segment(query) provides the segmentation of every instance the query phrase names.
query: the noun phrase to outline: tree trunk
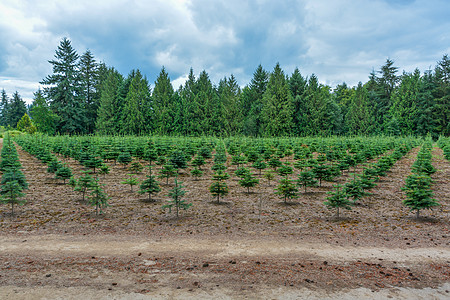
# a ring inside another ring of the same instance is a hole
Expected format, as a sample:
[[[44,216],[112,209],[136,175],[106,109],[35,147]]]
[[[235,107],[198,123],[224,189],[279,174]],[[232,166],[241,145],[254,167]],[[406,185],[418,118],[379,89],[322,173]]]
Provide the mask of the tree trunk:
[[[337,218],[339,218],[339,207],[337,207]]]
[[[420,211],[418,208],[416,211],[416,218],[418,219],[420,216]]]

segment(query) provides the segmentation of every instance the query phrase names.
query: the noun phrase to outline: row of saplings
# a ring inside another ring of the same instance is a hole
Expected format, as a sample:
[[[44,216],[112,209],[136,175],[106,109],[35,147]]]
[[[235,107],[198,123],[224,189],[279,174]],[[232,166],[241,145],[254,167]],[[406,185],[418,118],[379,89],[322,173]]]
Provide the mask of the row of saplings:
[[[436,169],[431,165],[432,156],[431,152],[432,146],[431,140],[427,140],[422,146],[411,169],[412,173],[406,178],[406,182],[402,190],[405,191],[406,197],[402,202],[412,211],[416,210],[416,217],[419,218],[420,214],[420,210],[425,209],[433,209],[431,208],[441,205],[433,198],[433,194],[431,187],[433,181],[430,175],[436,172]]]
[[[22,171],[22,167],[15,147],[9,136],[5,137],[1,153],[0,170],[2,173],[0,195],[0,202],[2,203],[11,205],[11,217],[14,217],[14,209],[16,205],[22,205],[26,203],[26,199],[22,198],[26,195],[22,192],[29,187],[28,186],[26,179]]]

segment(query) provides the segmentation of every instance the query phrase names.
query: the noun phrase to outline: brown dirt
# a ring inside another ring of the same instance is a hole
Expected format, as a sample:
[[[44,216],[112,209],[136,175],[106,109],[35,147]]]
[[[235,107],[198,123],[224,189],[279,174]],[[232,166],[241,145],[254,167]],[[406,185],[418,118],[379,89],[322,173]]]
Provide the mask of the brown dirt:
[[[179,220],[161,209],[173,182],[163,186],[154,203],[145,202],[146,196],[130,192],[130,187],[120,183],[128,173],[123,167],[111,165],[111,173],[101,180],[112,200],[104,215],[95,216],[94,209],[81,202],[81,194],[58,182],[46,170],[46,166],[18,148],[20,157],[29,186],[26,205],[17,209],[17,217],[11,218],[8,206],[0,206],[0,295],[6,295],[5,299],[32,299],[34,294],[50,298],[68,298],[83,291],[85,298],[145,299],[139,297],[174,298],[296,298],[299,294],[313,298],[339,297],[350,298],[366,298],[374,295],[399,298],[408,296],[445,298],[449,296],[450,270],[450,165],[438,148],[433,148],[433,164],[439,170],[433,175],[435,196],[443,206],[433,211],[423,211],[419,220],[400,203],[404,197],[401,188],[419,149],[414,150],[396,163],[388,174],[362,203],[338,219],[322,204],[333,183],[326,183],[320,188],[311,188],[288,206],[272,192],[276,184],[269,186],[265,180],[248,195],[234,176],[228,181],[230,191],[221,204],[215,204],[208,191],[211,174],[207,172],[200,181],[192,180],[188,170],[181,171],[180,178],[188,190],[185,199],[194,204],[190,209],[182,212]],[[84,168],[74,161],[68,162],[78,176]],[[346,175],[339,178],[338,183],[349,179]],[[141,181],[146,174],[138,174]]]

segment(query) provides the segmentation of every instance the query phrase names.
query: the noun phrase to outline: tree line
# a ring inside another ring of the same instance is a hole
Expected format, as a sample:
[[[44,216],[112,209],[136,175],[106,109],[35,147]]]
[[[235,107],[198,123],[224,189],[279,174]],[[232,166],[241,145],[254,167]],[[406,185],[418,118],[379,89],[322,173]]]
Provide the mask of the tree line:
[[[259,65],[254,72],[250,83],[241,89],[234,75],[221,79],[217,85],[212,82],[207,72],[203,71],[196,77],[191,67],[186,83],[174,90],[168,72],[162,68],[152,88],[147,79],[139,69],[133,70],[126,76],[104,63],[98,63],[89,49],[79,57],[68,38],[63,38],[56,51],[55,58],[49,61],[54,71],[40,82],[45,88],[37,91],[28,112],[39,131],[51,134],[85,134],[89,133],[118,134],[200,135],[295,136],[320,135],[387,134],[394,135],[450,135],[450,58],[445,54],[433,70],[398,73],[398,68],[390,58],[378,71],[372,71],[367,82],[351,87],[344,83],[332,88],[319,82],[316,75],[303,76],[297,67],[291,75],[285,73],[278,63],[270,73]],[[27,110],[17,91],[10,101],[3,90],[1,104],[1,125],[14,127]]]

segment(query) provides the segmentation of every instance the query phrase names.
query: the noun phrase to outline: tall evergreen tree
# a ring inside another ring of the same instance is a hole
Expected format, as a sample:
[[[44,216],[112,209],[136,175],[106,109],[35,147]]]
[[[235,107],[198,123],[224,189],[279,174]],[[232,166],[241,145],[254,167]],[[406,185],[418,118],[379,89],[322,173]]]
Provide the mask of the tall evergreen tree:
[[[154,112],[154,124],[155,132],[159,134],[169,134],[174,132],[174,128],[173,128],[175,116],[176,109],[174,106],[174,92],[169,76],[164,67],[163,67],[160,72],[155,84],[152,95],[152,105]]]
[[[360,81],[355,90],[351,95],[350,102],[347,114],[345,118],[346,122],[346,126],[349,130],[349,133],[358,135],[363,134],[369,134],[372,122],[370,110],[368,100],[368,92],[366,88],[365,88]]]
[[[439,61],[435,69],[435,73],[436,85],[434,92],[435,101],[434,110],[434,118],[436,126],[436,130],[438,134],[442,134],[447,136],[450,135],[450,59],[448,55],[444,55],[441,61]]]
[[[420,72],[417,68],[412,74],[404,73],[401,77],[400,83],[397,89],[394,90],[391,97],[392,104],[390,108],[389,114],[399,122],[401,134],[406,135],[414,134],[417,127],[417,115],[418,113],[417,108],[421,82]]]
[[[278,62],[270,75],[268,85],[263,97],[263,105],[261,115],[262,114],[264,134],[268,136],[290,135],[292,128],[292,123],[294,110],[292,97],[286,77]]]
[[[98,82],[99,78],[98,69],[98,64],[90,50],[88,50],[80,57],[79,66],[80,75],[81,95],[82,99],[84,108],[86,112],[86,132],[93,132],[95,127],[95,123],[97,116],[97,110],[99,106],[98,100],[96,96],[96,89]]]
[[[56,134],[56,127],[59,122],[59,118],[56,114],[51,111],[49,106],[43,95],[40,89],[34,93],[34,99],[32,105],[31,112],[31,117],[38,131],[48,134]]]
[[[418,110],[416,122],[417,125],[415,133],[422,136],[426,136],[430,132],[436,139],[438,136],[435,131],[436,127],[435,121],[433,117],[434,111],[435,100],[433,96],[433,92],[435,85],[434,75],[430,69],[421,77],[419,94],[418,97],[417,108]]]
[[[267,88],[269,76],[268,72],[260,65],[259,65],[253,74],[253,77],[248,87],[248,89],[244,89],[242,96],[242,101],[244,117],[244,125],[243,132],[248,135],[255,136],[261,135],[262,130],[261,125],[262,122],[261,113],[263,105],[263,96]]]
[[[14,128],[16,127],[18,122],[23,116],[27,111],[26,104],[20,96],[18,92],[16,91],[13,95],[11,102],[8,106],[7,113],[7,125],[12,127]]]
[[[140,134],[149,132],[152,119],[150,112],[150,88],[147,79],[143,77],[139,70],[137,70],[131,82],[125,101],[123,111],[122,131],[126,134]]]
[[[61,121],[56,130],[62,133],[80,133],[85,132],[86,116],[85,110],[80,97],[82,93],[80,86],[80,79],[78,67],[78,55],[67,38],[63,38],[59,45],[55,55],[55,60],[48,61],[53,67],[53,74],[48,76],[39,83],[45,85],[44,89],[44,93],[50,102],[50,106],[55,113],[59,116]]]
[[[6,92],[3,88],[1,93],[0,110],[0,126],[7,126],[7,122],[9,105],[9,100]]]
[[[122,105],[118,102],[120,101],[119,90],[124,80],[122,75],[118,71],[113,68],[108,70],[108,74],[102,86],[101,91],[100,102],[99,100],[98,116],[96,122],[96,128],[98,132],[105,134],[113,134],[117,132],[119,128],[117,122],[121,117],[121,113],[120,109]]]
[[[229,135],[238,134],[242,127],[243,115],[241,101],[241,91],[239,86],[233,74],[227,79],[226,77],[219,82],[218,91],[220,99],[220,108],[218,108],[216,112],[217,114],[215,118],[217,120],[222,114],[223,118],[224,128],[225,133]]]
[[[293,133],[297,135],[301,135],[303,131],[302,129],[306,126],[305,116],[306,112],[305,102],[304,100],[307,81],[305,78],[303,78],[297,67],[293,73],[289,80],[289,85],[293,100],[294,111],[293,112]]]

